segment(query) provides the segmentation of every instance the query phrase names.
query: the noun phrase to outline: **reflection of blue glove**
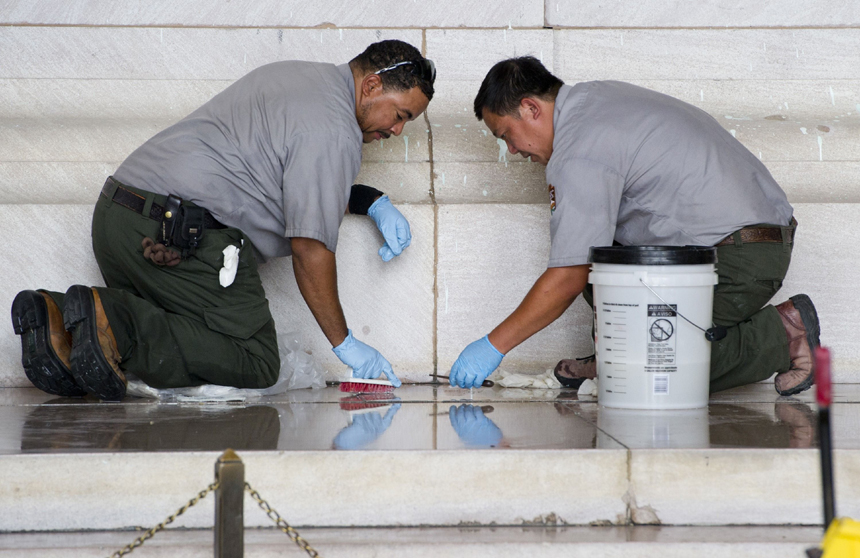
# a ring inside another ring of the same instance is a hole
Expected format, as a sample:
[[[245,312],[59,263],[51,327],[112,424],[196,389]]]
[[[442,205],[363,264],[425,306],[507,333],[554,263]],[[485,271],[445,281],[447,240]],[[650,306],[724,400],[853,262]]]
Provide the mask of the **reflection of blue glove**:
[[[385,243],[378,252],[382,259],[386,262],[401,254],[402,250],[409,246],[412,238],[409,223],[401,213],[391,203],[387,195],[383,195],[370,206],[367,213],[374,221],[385,239]]]
[[[451,369],[449,376],[449,382],[451,386],[458,386],[462,388],[478,387],[499,365],[505,355],[499,352],[486,336],[469,345],[463,350]]]
[[[458,407],[453,405],[449,409],[449,416],[452,426],[465,445],[472,446],[489,447],[498,445],[502,438],[502,432],[493,421],[486,417],[480,407],[468,404],[463,404]]]
[[[388,379],[396,387],[401,387],[401,382],[394,373],[390,364],[377,350],[354,338],[351,330],[348,330],[348,335],[341,344],[333,348],[333,351],[343,363],[352,368],[354,378],[373,379],[378,378],[383,371]]]
[[[384,417],[379,412],[366,412],[355,416],[351,424],[340,431],[334,439],[333,444],[336,449],[353,450],[362,448],[374,441],[390,427],[393,418],[401,406],[399,402],[389,408]]]

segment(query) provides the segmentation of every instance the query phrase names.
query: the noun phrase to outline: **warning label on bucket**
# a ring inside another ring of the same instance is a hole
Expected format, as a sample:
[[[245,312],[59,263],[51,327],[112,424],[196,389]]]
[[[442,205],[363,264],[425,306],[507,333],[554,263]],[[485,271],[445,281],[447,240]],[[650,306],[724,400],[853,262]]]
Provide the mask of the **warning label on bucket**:
[[[649,304],[647,313],[648,317],[647,347],[646,372],[673,372],[677,370],[676,355],[676,327],[677,305],[657,304]]]

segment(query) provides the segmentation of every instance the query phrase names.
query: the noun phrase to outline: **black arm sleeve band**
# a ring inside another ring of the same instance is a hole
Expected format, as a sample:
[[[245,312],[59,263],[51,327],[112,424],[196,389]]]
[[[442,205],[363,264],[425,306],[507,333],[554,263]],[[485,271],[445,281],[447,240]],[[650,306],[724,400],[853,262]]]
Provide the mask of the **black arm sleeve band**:
[[[383,195],[384,193],[372,187],[360,184],[356,184],[352,186],[348,206],[350,214],[358,215],[367,215],[368,210],[377,198]]]

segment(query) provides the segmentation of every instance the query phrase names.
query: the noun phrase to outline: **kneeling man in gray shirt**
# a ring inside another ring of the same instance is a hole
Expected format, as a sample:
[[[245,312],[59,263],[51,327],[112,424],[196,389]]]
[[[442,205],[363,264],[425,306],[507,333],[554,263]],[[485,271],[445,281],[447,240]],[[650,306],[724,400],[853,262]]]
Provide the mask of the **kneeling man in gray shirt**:
[[[397,135],[426,109],[434,93],[435,67],[414,46],[392,39],[373,44],[346,65],[284,60],[255,69],[180,121],[155,135],[130,155],[104,185],[95,208],[92,227],[93,250],[107,287],[72,286],[66,293],[32,290],[19,292],[12,306],[13,326],[22,339],[22,361],[26,376],[39,388],[56,395],[75,396],[91,393],[110,401],[125,397],[128,371],[157,389],[209,384],[262,389],[276,382],[280,366],[275,326],[257,269],[258,262],[291,254],[298,289],[339,359],[359,378],[376,378],[383,374],[396,386],[401,385],[389,362],[375,349],[355,338],[347,326],[338,296],[335,252],[341,222],[346,212],[373,217],[386,242],[378,253],[387,262],[411,244],[410,224],[381,191],[353,183],[360,169],[362,144]]]
[[[714,392],[766,379],[776,372],[776,391],[786,396],[808,389],[814,381],[812,351],[818,343],[819,327],[815,309],[807,295],[797,295],[776,307],[766,304],[781,286],[789,265],[796,223],[791,205],[764,165],[706,112],[671,97],[626,83],[607,81],[565,85],[532,56],[499,61],[485,77],[474,103],[476,118],[484,121],[494,136],[505,141],[510,151],[545,165],[550,202],[551,247],[548,266],[517,309],[488,335],[466,347],[451,369],[450,384],[465,387],[477,387],[500,363],[504,354],[558,318],[582,292],[592,305],[588,274],[589,247],[613,245],[717,246],[718,261],[713,320],[726,334],[712,344],[710,390]],[[561,361],[554,372],[562,384],[572,387],[595,375],[595,361],[591,358]]]

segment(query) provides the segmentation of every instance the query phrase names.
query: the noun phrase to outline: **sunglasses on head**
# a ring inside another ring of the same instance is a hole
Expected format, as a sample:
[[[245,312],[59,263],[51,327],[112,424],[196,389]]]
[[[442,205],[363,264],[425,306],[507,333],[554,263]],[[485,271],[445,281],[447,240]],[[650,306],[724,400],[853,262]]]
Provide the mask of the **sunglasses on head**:
[[[417,76],[423,80],[433,84],[435,80],[436,74],[435,64],[430,59],[422,59],[424,60],[412,61],[406,61],[400,62],[374,72],[374,74],[381,74],[396,69],[396,68],[408,65],[412,66],[411,73]]]

